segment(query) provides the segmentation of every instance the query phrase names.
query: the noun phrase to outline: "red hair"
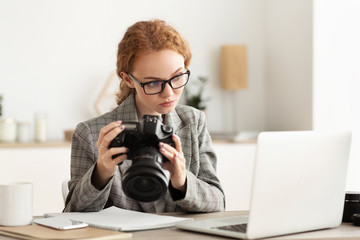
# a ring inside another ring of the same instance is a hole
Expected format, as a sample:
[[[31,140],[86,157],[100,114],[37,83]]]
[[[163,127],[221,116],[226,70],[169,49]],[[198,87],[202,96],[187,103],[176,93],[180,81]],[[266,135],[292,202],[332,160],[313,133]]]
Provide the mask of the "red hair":
[[[178,53],[184,57],[184,63],[185,67],[188,67],[190,63],[192,55],[188,42],[171,26],[166,24],[166,22],[161,20],[153,20],[149,21],[141,21],[134,24],[128,28],[118,46],[117,59],[117,74],[121,79],[120,72],[131,72],[134,60],[139,56],[145,53],[153,51],[157,51],[165,49],[171,49]],[[117,104],[119,104],[129,96],[133,90],[127,86],[125,82],[121,80],[119,88],[121,90],[116,94],[117,98]]]

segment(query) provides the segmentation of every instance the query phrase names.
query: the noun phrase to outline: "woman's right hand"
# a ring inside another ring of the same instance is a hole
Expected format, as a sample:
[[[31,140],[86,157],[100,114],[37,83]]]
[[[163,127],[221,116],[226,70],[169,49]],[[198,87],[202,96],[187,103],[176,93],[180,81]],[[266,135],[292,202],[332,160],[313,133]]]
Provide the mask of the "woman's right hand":
[[[101,129],[97,143],[98,151],[98,157],[97,162],[92,178],[92,183],[97,189],[101,189],[107,184],[118,168],[118,164],[124,161],[127,157],[126,153],[129,151],[126,147],[115,147],[109,148],[111,141],[120,133],[126,128],[122,125],[122,121],[117,121],[111,123],[107,125]],[[121,155],[113,159],[112,156],[117,154],[121,154]]]

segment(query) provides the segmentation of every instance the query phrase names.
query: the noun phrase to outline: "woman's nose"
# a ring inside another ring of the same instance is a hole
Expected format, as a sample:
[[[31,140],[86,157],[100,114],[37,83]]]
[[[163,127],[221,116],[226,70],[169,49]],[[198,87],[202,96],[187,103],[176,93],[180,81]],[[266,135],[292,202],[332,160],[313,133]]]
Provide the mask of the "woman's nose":
[[[168,97],[172,95],[173,95],[174,91],[173,93],[173,88],[168,84],[170,83],[166,83],[164,87],[164,89],[161,93],[161,96],[164,97]]]

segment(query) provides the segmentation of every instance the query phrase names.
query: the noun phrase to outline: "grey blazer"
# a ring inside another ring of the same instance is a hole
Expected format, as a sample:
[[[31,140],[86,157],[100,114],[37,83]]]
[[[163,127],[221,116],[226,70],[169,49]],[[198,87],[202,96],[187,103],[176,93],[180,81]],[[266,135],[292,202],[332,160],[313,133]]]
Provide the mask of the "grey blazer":
[[[131,160],[125,160],[121,165],[107,185],[101,190],[96,189],[91,182],[91,178],[98,156],[98,150],[96,144],[100,129],[111,122],[119,120],[126,121],[138,121],[134,96],[130,95],[125,101],[112,111],[93,119],[78,124],[72,138],[71,163],[71,179],[69,183],[69,192],[64,210],[65,212],[74,211],[98,211],[113,205],[125,209],[147,212],[170,212],[179,211],[206,212],[221,211],[225,209],[225,197],[219,181],[216,175],[216,157],[206,125],[206,119],[204,113],[191,107],[182,105],[178,105],[175,110],[165,116],[165,123],[173,127],[176,134],[181,138],[182,148],[186,160],[187,178],[187,190],[184,198],[177,200],[173,198],[169,190],[168,190],[163,199],[153,202],[140,202],[127,197],[122,190],[121,179],[121,175],[131,166]]]

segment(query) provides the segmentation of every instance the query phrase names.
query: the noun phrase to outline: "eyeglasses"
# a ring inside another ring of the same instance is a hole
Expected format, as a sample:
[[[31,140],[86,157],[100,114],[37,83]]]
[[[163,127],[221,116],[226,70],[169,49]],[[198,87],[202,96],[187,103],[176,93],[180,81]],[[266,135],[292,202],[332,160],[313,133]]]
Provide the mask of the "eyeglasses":
[[[169,84],[171,88],[176,89],[180,88],[184,86],[188,83],[190,74],[190,70],[188,70],[184,73],[180,74],[173,77],[168,80],[159,80],[142,83],[137,80],[129,73],[128,74],[131,79],[142,87],[146,95],[153,95],[161,93],[164,89],[165,88],[165,84],[168,83]]]

